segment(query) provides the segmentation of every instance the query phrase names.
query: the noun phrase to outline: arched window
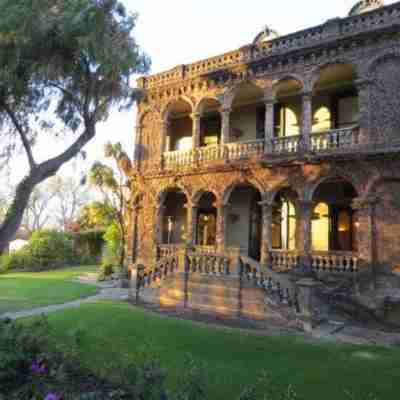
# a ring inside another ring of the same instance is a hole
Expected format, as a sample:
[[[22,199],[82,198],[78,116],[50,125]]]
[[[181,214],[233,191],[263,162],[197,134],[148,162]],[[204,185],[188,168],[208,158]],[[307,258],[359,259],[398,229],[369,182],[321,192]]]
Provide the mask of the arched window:
[[[281,197],[276,203],[273,210],[272,235],[272,244],[274,249],[287,250],[295,250],[296,246],[295,240],[296,228],[296,213],[295,208],[292,202],[283,197]]]
[[[329,215],[329,206],[325,203],[319,203],[315,208],[313,213],[312,220],[312,246],[313,250],[318,251],[329,251],[329,234],[330,230]]]

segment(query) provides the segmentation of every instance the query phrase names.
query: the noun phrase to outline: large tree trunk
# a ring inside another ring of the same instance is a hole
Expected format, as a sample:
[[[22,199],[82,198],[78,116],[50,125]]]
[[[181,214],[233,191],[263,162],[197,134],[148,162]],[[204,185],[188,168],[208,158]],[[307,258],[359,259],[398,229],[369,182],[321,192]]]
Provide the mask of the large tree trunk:
[[[81,150],[95,135],[95,128],[92,122],[87,128],[77,139],[77,140],[62,153],[56,157],[48,160],[31,168],[30,174],[18,184],[13,201],[7,212],[6,216],[0,227],[0,255],[8,248],[9,242],[13,239],[19,228],[26,208],[28,204],[30,196],[36,186],[50,177],[55,175],[62,165],[74,158]]]

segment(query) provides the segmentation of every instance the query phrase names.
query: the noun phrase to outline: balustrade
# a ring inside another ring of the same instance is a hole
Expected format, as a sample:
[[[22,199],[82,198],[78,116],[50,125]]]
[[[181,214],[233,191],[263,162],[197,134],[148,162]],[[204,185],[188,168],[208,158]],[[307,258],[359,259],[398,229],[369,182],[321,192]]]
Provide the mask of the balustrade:
[[[177,271],[179,262],[177,256],[173,255],[164,258],[157,262],[153,268],[147,270],[143,270],[138,278],[138,288],[143,288],[148,287],[159,282],[175,273]]]
[[[296,252],[280,250],[271,251],[270,256],[272,269],[275,271],[289,271],[298,268],[299,264],[299,256]]]
[[[358,257],[355,253],[351,252],[312,252],[311,257],[311,267],[314,271],[321,272],[339,272],[337,273],[358,272],[359,261]]]
[[[293,135],[295,136],[291,136],[277,137],[272,139],[272,153],[275,154],[290,154],[295,153],[298,151],[300,143],[301,136],[299,135]]]
[[[174,244],[172,245],[162,244],[164,245],[159,245],[157,249],[157,256],[158,260],[175,255],[178,250],[182,248],[183,245]]]
[[[224,276],[228,276],[232,274],[231,268],[231,264],[229,258],[221,255],[213,254],[204,254],[190,253],[188,256],[188,272],[192,274],[195,273],[199,273],[205,275]]]
[[[357,126],[349,128],[334,130],[318,133],[313,133],[311,136],[311,150],[314,152],[319,152],[334,151],[338,149],[343,150],[350,149],[359,144],[359,130]]]

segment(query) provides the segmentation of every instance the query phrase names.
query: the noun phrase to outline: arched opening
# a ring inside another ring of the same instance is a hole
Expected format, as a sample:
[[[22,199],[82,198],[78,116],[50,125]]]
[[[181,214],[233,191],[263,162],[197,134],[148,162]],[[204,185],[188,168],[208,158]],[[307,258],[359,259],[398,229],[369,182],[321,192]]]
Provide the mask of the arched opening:
[[[261,241],[262,229],[262,212],[260,204],[262,198],[260,192],[251,185],[245,184],[235,187],[230,196],[226,216],[226,242],[228,247],[238,247],[244,252],[256,260],[260,260]]]
[[[287,189],[279,192],[276,197],[273,208],[272,217],[273,217],[271,229],[272,235],[272,249],[279,250],[291,251],[296,249],[296,214],[295,203],[297,196],[293,191]]]
[[[187,211],[186,207],[187,199],[185,194],[179,189],[171,190],[166,193],[162,206],[162,244],[172,245],[173,244],[182,244],[186,242],[187,238]]]
[[[357,193],[352,184],[340,178],[336,179],[330,180],[319,185],[314,194],[313,200],[316,205],[313,212],[311,225],[312,237],[312,247],[314,251],[357,251],[357,245],[356,237],[357,231],[357,224],[352,206],[353,200],[357,197]]]
[[[250,141],[264,138],[265,126],[265,104],[263,100],[264,96],[263,90],[259,87],[251,83],[243,83],[237,90],[232,105],[232,111],[230,117],[230,142],[239,142]]]
[[[221,132],[222,122],[221,118],[220,109],[221,105],[217,100],[213,99],[204,99],[199,106],[198,110],[200,114],[200,146],[211,146],[220,144],[221,140]]]
[[[167,121],[168,127],[165,150],[167,151],[190,150],[193,146],[192,134],[193,130],[193,123],[191,115],[192,113],[192,108],[190,104],[184,100],[180,99],[170,104],[168,108]]]
[[[312,126],[312,133],[319,133],[332,130],[351,128],[358,125],[359,115],[358,93],[355,85],[356,75],[355,69],[352,65],[346,64],[335,64],[327,66],[321,70],[319,77],[313,88],[314,93],[312,111],[313,115]]]
[[[287,78],[277,83],[274,87],[274,91],[276,103],[274,110],[274,131],[275,137],[280,137],[295,136],[300,134],[302,107],[302,101],[301,97],[302,85],[299,81],[293,78]]]
[[[216,230],[217,210],[215,206],[216,198],[214,194],[210,192],[205,192],[201,197],[198,203],[197,226],[196,243],[201,246],[216,246]]]

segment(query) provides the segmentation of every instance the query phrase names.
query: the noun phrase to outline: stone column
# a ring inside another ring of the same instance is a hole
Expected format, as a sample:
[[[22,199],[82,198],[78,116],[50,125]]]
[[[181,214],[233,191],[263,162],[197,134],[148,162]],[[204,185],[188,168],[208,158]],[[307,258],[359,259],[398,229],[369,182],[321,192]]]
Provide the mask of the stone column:
[[[193,143],[192,148],[196,148],[200,147],[201,135],[201,114],[199,113],[192,113],[191,116],[193,125],[192,138]]]
[[[374,215],[375,217],[375,210],[378,199],[372,196],[365,198],[358,198],[353,200],[352,207],[356,212],[358,225],[357,232],[357,239],[359,258],[367,265],[374,267],[377,261],[376,237]]]
[[[225,249],[225,232],[226,208],[227,206],[223,204],[218,204],[217,207],[217,214],[216,229],[216,233],[217,251],[222,253]]]
[[[141,124],[137,124],[135,128],[135,140],[134,155],[134,159],[135,163],[140,164],[141,152],[141,143],[142,137],[141,139],[142,133],[142,126]]]
[[[271,99],[265,101],[265,108],[266,106],[265,113],[265,145],[264,150],[266,154],[271,153],[273,149],[272,144],[272,143],[274,136],[274,110],[275,100]]]
[[[311,143],[312,121],[312,92],[304,92],[302,96],[302,106],[301,129],[301,147],[303,151],[309,151]]]
[[[307,268],[311,267],[311,257],[312,245],[311,241],[312,237],[311,234],[311,223],[313,211],[314,211],[315,203],[311,201],[301,200],[298,203],[298,217],[296,227],[296,247],[297,251],[301,254],[301,264]]]
[[[273,209],[273,204],[266,202],[261,202],[260,204],[262,207],[262,231],[261,254],[261,265],[265,268],[272,268],[271,262],[272,240],[272,230],[271,232]]]
[[[198,206],[193,206],[189,205],[185,208],[187,208],[187,244],[191,246],[192,246],[196,245],[197,223]]]
[[[355,83],[358,92],[359,114],[359,144],[368,144],[370,140],[370,81],[363,79],[359,79],[355,81]]]
[[[221,111],[221,118],[222,122],[221,131],[221,144],[225,144],[229,143],[230,139],[230,119],[231,109],[224,109],[222,110]]]
[[[160,130],[160,150],[159,148],[160,156],[160,164],[161,170],[163,167],[163,155],[168,149],[169,151],[169,125],[170,127],[169,121],[164,121],[161,123]]]

